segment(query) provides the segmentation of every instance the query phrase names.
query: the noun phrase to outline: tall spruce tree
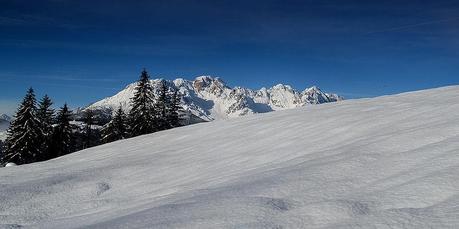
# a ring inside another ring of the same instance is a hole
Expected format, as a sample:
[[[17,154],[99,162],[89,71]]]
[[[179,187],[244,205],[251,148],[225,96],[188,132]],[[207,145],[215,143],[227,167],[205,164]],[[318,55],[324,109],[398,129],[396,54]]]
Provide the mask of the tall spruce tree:
[[[113,117],[111,121],[105,125],[102,131],[102,141],[106,143],[111,142],[118,140],[127,138],[129,136],[128,132],[127,119],[126,115],[123,110],[120,106]]]
[[[93,139],[94,136],[93,135],[92,127],[94,124],[94,113],[91,109],[87,109],[84,113],[84,122],[85,124],[83,136],[83,149],[93,146],[94,142],[97,139]]]
[[[42,158],[41,144],[40,140],[42,139],[43,134],[40,122],[36,115],[36,101],[34,92],[32,88],[30,88],[20,105],[15,116],[15,118],[9,127],[6,142],[6,151],[2,160],[3,163],[7,163],[12,162],[16,164],[24,164],[38,161]]]
[[[47,96],[49,95],[45,95],[40,101],[38,105],[37,114],[38,120],[39,118],[41,125],[42,123],[42,128],[45,134],[49,134],[52,130],[52,125],[54,121],[54,111],[51,107],[53,104],[52,100]]]
[[[157,113],[157,126],[159,130],[163,130],[171,128],[171,126],[167,120],[168,116],[168,112],[170,104],[170,98],[168,94],[168,89],[165,82],[163,80],[161,83],[159,95],[155,103],[155,105]]]
[[[168,108],[167,117],[167,121],[170,126],[172,128],[181,126],[183,117],[183,109],[181,105],[181,96],[179,92],[178,91],[174,91],[170,99],[170,103]]]
[[[68,153],[72,152],[72,126],[70,123],[72,115],[72,111],[68,108],[67,104],[60,108],[57,114],[56,121],[56,125],[53,132],[52,143],[51,148],[52,156],[57,157],[68,154]]]
[[[131,136],[137,136],[152,133],[157,130],[156,121],[156,115],[154,103],[154,95],[152,86],[149,79],[149,76],[145,69],[144,69],[141,74],[140,78],[135,88],[135,92],[133,97],[131,100],[132,108],[129,114],[130,126]]]
[[[54,122],[54,109],[51,108],[52,104],[53,104],[51,100],[48,96],[49,95],[45,95],[41,100],[38,105],[37,116],[40,122],[43,134],[41,141],[42,156],[42,160],[50,159],[51,157],[50,153],[50,149],[52,134],[52,126]]]

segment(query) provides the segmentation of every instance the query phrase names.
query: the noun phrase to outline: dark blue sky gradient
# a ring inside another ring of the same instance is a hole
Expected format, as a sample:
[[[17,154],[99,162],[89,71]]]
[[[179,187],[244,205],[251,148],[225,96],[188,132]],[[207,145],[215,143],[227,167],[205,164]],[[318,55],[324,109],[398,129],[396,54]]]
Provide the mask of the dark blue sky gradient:
[[[40,97],[47,92],[59,106],[66,101],[73,106],[83,106],[119,91],[127,84],[136,80],[142,68],[146,67],[152,76],[170,79],[180,77],[191,79],[199,75],[209,75],[220,76],[232,86],[243,86],[255,89],[280,83],[285,83],[299,89],[316,84],[326,91],[338,93],[348,98],[368,97],[459,83],[459,1],[347,1],[341,0],[329,1],[265,0],[261,1],[213,0],[120,1],[58,0],[31,1],[27,0],[0,1],[0,113],[11,113],[29,86],[33,86]]]

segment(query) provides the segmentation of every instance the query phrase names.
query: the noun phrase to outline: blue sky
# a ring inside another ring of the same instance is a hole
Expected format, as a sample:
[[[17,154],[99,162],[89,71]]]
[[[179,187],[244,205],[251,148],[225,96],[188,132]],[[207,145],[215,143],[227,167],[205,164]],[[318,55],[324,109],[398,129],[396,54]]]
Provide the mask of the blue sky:
[[[44,0],[40,1],[18,0],[0,0],[0,113],[12,113],[28,87],[33,86],[39,96],[48,93],[60,107],[66,101],[72,106],[83,106],[121,90],[127,84],[136,80],[142,68],[147,68],[152,76],[170,79],[180,77],[191,79],[199,75],[209,75],[220,76],[232,86],[243,86],[255,89],[280,83],[285,83],[299,89],[316,84],[326,91],[338,93],[348,98],[368,97],[447,85],[459,84],[459,1],[380,1],[268,0],[260,1],[218,0],[96,1]]]

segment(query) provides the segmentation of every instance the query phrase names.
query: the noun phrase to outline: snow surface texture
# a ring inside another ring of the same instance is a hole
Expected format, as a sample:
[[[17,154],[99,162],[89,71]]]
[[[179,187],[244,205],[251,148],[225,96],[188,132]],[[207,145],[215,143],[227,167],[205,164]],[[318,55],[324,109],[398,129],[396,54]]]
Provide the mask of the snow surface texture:
[[[208,76],[201,76],[192,81],[185,80],[180,78],[173,81],[168,81],[160,79],[152,80],[155,91],[159,90],[161,82],[165,82],[172,92],[178,90],[184,97],[182,101],[182,105],[189,114],[204,121],[208,121],[242,116],[248,114],[269,112],[270,111],[288,109],[299,107],[308,104],[318,104],[339,101],[343,98],[335,94],[328,94],[323,92],[316,86],[307,89],[302,92],[298,92],[289,86],[280,84],[269,89],[263,88],[257,91],[240,87],[230,88],[219,78],[215,78]],[[97,102],[89,106],[90,109],[107,110],[116,110],[120,105],[126,110],[130,109],[130,100],[133,96],[136,84],[134,83],[127,86],[124,90],[113,96]]]
[[[459,228],[459,86],[376,98],[345,101],[187,126],[108,144],[85,150],[46,162],[0,169],[0,224],[7,228],[30,226],[36,228],[353,228]]]

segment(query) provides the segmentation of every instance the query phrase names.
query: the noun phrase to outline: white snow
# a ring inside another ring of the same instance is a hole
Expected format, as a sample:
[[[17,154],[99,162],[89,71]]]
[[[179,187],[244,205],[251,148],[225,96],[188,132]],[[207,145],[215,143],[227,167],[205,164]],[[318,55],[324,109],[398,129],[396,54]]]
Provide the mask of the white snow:
[[[437,89],[369,99],[352,100],[193,125],[104,145],[45,162],[0,169],[0,223],[5,227],[28,226],[36,228],[459,228],[459,87],[446,87]]]
[[[8,163],[4,166],[7,167],[17,166],[15,163],[11,162]]]
[[[6,140],[7,136],[7,132],[5,129],[4,131],[0,131],[0,141],[2,141]]]

